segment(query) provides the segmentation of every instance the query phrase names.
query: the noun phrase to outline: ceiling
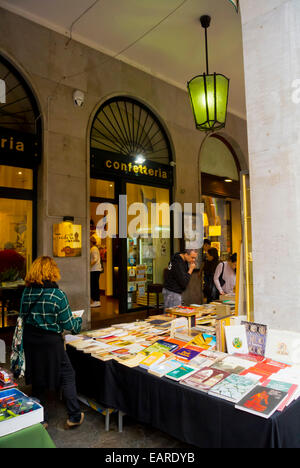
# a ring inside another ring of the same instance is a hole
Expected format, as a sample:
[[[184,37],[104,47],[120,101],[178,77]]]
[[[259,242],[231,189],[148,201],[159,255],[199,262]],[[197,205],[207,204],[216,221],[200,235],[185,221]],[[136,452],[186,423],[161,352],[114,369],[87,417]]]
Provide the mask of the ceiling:
[[[240,117],[246,119],[241,19],[229,0],[79,0],[0,0],[0,6],[65,35],[69,38],[80,42],[115,57],[164,80],[186,91],[186,83],[193,77],[206,71],[205,61],[204,32],[199,21],[200,15],[207,14],[213,18],[208,33],[209,71],[225,74],[230,79],[229,110]]]

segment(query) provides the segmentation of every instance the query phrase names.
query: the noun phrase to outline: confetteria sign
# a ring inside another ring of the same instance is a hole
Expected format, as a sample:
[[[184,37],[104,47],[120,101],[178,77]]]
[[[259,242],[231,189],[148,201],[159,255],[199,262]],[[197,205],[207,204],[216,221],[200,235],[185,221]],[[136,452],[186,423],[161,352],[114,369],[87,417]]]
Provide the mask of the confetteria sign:
[[[109,159],[105,161],[106,168],[111,169],[118,172],[138,174],[144,175],[152,177],[166,179],[168,178],[168,174],[166,170],[162,170],[162,168],[155,168],[157,169],[147,167],[147,165],[139,164],[135,164],[130,162],[126,163],[118,161],[113,161]]]
[[[1,154],[3,152],[9,153],[7,152],[15,152],[13,151],[19,152],[23,152],[24,154],[25,146],[25,142],[21,139],[17,137],[11,136],[9,137],[5,136],[1,136],[0,143]]]
[[[17,163],[22,162],[23,163],[30,162],[34,163],[39,161],[40,156],[40,152],[39,148],[38,141],[35,135],[23,133],[16,132],[12,130],[5,128],[0,128],[0,161],[9,162],[13,160],[17,162]]]
[[[118,155],[94,149],[91,155],[91,167],[92,175],[96,174],[101,176],[104,175],[114,175],[122,177],[131,178],[154,182],[155,181],[161,184],[167,185],[171,185],[173,174],[172,167],[166,164],[160,164],[148,159],[142,163],[136,162],[134,158],[127,157],[123,155]]]

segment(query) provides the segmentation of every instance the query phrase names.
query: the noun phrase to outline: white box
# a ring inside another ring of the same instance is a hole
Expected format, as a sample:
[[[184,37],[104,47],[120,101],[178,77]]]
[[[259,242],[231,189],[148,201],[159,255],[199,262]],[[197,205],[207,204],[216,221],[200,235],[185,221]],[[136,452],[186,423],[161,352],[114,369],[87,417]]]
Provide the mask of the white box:
[[[0,437],[7,435],[31,426],[39,423],[44,420],[44,410],[42,406],[35,402],[34,403],[33,410],[25,414],[18,415],[9,419],[0,422]],[[2,408],[1,401],[4,398],[12,398],[25,397],[31,401],[33,401],[26,395],[17,389],[13,388],[14,389],[4,390],[0,392],[0,409]]]

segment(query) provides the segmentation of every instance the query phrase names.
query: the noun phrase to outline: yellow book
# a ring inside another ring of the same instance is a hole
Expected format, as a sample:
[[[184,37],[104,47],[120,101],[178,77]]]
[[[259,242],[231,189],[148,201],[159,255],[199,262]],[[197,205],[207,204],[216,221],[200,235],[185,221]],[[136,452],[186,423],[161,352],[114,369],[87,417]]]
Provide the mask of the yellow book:
[[[142,368],[149,369],[151,365],[156,364],[162,361],[166,358],[166,355],[164,353],[160,352],[153,352],[148,356],[142,361],[141,361],[140,365]]]

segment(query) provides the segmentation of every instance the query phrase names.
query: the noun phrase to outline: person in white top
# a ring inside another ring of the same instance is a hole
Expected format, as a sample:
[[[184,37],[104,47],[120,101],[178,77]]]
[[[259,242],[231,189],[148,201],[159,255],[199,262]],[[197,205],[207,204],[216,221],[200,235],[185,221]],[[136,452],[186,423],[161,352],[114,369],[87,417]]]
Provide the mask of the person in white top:
[[[236,280],[236,274],[237,254],[235,253],[230,256],[229,261],[220,262],[215,271],[214,278],[214,282],[216,287],[221,295],[228,294],[234,294],[235,290]],[[220,279],[221,274],[222,274],[222,278],[224,282],[221,286]],[[223,275],[222,272],[223,270]]]
[[[91,248],[90,249],[90,273],[91,295],[91,307],[97,307],[101,306],[100,297],[99,282],[100,274],[103,270],[102,267],[100,254],[99,250],[97,246],[97,240],[95,236],[91,236],[90,241]]]

